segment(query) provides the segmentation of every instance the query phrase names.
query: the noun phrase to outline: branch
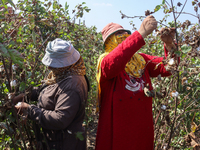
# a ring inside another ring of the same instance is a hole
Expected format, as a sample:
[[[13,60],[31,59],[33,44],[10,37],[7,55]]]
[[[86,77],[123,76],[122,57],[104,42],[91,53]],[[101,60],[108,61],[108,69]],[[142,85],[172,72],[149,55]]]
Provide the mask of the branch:
[[[123,11],[120,11],[121,15],[122,15],[122,19],[125,18],[133,18],[131,19],[138,18],[146,18],[146,16],[137,16],[131,17],[126,15],[121,12]]]
[[[165,4],[166,2],[168,6],[171,7],[169,3],[165,0]]]
[[[173,121],[171,126],[171,130],[170,135],[167,146],[167,150],[168,150],[170,146],[169,146],[171,142],[172,134],[173,136],[174,125],[176,120],[176,116],[178,103],[178,99],[176,96],[175,101],[175,109]],[[176,30],[177,28],[176,19],[174,10],[173,1],[174,0],[171,0],[172,7],[174,19],[175,24],[176,38],[176,42],[178,46],[178,35]],[[179,83],[179,72],[177,75],[178,79],[176,80],[178,80],[177,85],[177,89],[178,91]],[[177,56],[177,61],[179,66],[179,61]],[[177,49],[178,51],[178,47],[177,45]]]
[[[186,0],[183,7],[182,8],[179,14],[176,18],[177,20],[178,18],[182,12],[187,2],[187,0]]]
[[[15,31],[16,31],[23,22],[23,20],[24,20],[26,19],[22,19],[22,21],[16,26],[18,27],[14,27],[16,28],[8,35],[8,40],[10,37],[14,32]]]
[[[53,33],[53,31],[42,44],[39,49],[39,52],[36,58],[37,58],[35,62],[34,67],[32,71],[33,73],[35,71],[36,65],[38,61],[38,59],[40,52],[44,45],[51,36]]]
[[[121,15],[122,15],[122,19],[125,18],[132,18],[130,19],[139,18],[146,18],[146,16],[137,16],[131,17],[124,14],[120,11]],[[168,26],[158,21],[156,22],[164,26],[170,28]]]
[[[3,55],[2,57],[2,60],[3,64],[6,74],[7,79],[8,81],[8,85],[9,91],[10,93],[12,89],[10,85],[10,78],[8,73],[7,70],[4,59]]]
[[[154,126],[154,130],[155,129],[158,119],[161,113],[161,109],[160,109],[158,114],[155,120]]]
[[[171,28],[166,25],[158,21],[156,22],[168,28]]]
[[[173,13],[178,13],[187,14],[192,16],[198,18],[198,17],[190,13],[184,12],[175,12]]]

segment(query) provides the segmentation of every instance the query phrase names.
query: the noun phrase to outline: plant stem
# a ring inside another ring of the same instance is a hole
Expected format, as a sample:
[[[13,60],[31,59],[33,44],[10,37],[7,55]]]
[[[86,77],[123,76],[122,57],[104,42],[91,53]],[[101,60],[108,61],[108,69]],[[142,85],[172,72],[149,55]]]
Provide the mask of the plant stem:
[[[7,81],[8,79],[8,84],[9,92],[13,91],[12,90],[12,87],[10,85],[10,79],[9,75],[7,71],[6,65],[4,59],[3,55],[2,57],[2,59],[3,65],[6,73]]]
[[[36,58],[37,58],[34,64],[34,69],[33,67],[32,73],[35,71],[36,65],[37,64],[39,55],[41,50],[43,46],[51,36],[53,33],[53,31],[42,44],[39,49],[39,52]]]
[[[182,12],[187,2],[187,0],[186,0],[183,7],[182,8],[180,12],[176,18],[177,20],[178,18]]]
[[[194,17],[198,18],[198,16],[196,16],[190,13],[185,12],[181,12],[182,13],[180,14],[185,14],[190,15]],[[180,13],[180,12],[173,12],[176,13]]]
[[[6,124],[8,128],[8,133],[9,131],[10,137],[11,139],[15,150],[17,150],[15,144],[14,140],[13,139],[12,134],[10,130],[9,125],[7,121],[7,119],[5,120],[6,122]]]
[[[170,145],[173,132],[174,128],[174,125],[176,120],[176,116],[178,103],[178,99],[176,96],[175,101],[175,108],[174,117],[172,122],[170,135],[167,146],[167,150],[169,149]],[[176,37],[176,42],[178,46],[178,38],[177,29],[176,19],[174,11],[173,0],[171,0],[171,2],[173,13],[175,25]],[[178,92],[179,84],[179,70],[177,76],[178,79],[176,80],[178,80],[177,85],[177,90]],[[179,66],[179,60],[177,56],[177,61]],[[178,47],[177,45],[176,47],[177,49],[176,49],[178,52]]]

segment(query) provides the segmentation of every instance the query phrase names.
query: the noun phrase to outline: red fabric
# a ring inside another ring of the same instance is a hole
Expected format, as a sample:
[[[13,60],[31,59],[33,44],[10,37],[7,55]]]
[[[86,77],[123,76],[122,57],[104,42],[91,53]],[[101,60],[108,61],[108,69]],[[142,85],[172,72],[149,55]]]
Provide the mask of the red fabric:
[[[116,23],[112,23],[114,22],[107,24],[102,30],[101,32],[102,34],[103,41],[105,42],[108,36],[117,31],[122,30],[126,31],[130,33],[130,31],[129,30],[125,30],[122,26]]]
[[[124,70],[126,64],[130,59],[145,43],[141,35],[136,31],[131,35],[123,42],[103,59],[101,65],[102,72],[100,81],[101,89],[101,106],[99,116],[99,120],[96,141],[96,150],[153,150],[153,146],[154,132],[153,127],[152,104],[152,97],[146,97],[143,91],[134,92],[130,91],[125,88],[126,84],[127,84],[125,80],[130,80],[128,75]],[[145,82],[145,84],[149,83],[151,89],[152,89],[150,77],[155,77],[160,74],[163,76],[169,76],[170,74],[165,70],[164,65],[159,65],[157,69],[154,70],[156,65],[164,58],[160,57],[156,57],[141,53],[140,55],[143,56],[147,64],[144,75],[143,74],[142,78]]]

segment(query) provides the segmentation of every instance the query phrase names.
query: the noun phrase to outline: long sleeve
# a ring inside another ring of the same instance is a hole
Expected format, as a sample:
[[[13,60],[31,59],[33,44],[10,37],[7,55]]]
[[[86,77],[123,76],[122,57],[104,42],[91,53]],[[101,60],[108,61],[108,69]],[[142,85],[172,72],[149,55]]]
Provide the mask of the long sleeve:
[[[67,128],[70,123],[72,122],[76,115],[80,106],[81,101],[79,95],[74,91],[69,91],[59,94],[57,101],[55,105],[55,109],[53,110],[46,110],[42,108],[38,108],[37,106],[33,105],[32,104],[28,111],[29,113],[29,118],[35,121],[39,122],[40,125],[46,129],[57,130],[59,130]]]
[[[163,59],[163,57],[153,56],[142,53],[139,54],[145,59],[147,65],[146,66],[147,70],[148,69],[150,77],[157,77],[160,73],[162,77],[170,76],[171,74],[170,72],[166,71],[165,66],[165,65],[161,63]],[[166,58],[168,55],[168,51],[165,46],[164,44],[164,53]]]
[[[146,63],[146,69],[148,70],[150,77],[157,77],[160,73],[162,77],[170,76],[171,74],[170,72],[166,71],[165,66],[165,65],[161,63],[163,59],[163,57],[153,56],[142,53],[139,54],[145,59]]]
[[[120,44],[102,60],[101,65],[101,81],[105,80],[110,79],[116,76],[125,68],[126,64],[131,58],[145,43],[144,39],[143,38],[138,31],[136,31],[131,35],[124,41]]]

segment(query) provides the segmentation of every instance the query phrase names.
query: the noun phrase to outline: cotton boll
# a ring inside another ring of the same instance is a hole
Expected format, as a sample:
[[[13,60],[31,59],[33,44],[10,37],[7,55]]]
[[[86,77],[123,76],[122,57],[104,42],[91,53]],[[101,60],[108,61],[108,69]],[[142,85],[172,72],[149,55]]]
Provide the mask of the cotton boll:
[[[16,65],[12,65],[12,69],[15,70],[17,69],[17,66]]]
[[[176,64],[175,63],[174,58],[171,58],[168,63],[170,65]]]
[[[169,100],[168,99],[168,103],[171,103],[173,101]]]
[[[20,106],[21,104],[21,102],[19,102],[14,106]]]
[[[4,71],[4,67],[2,66],[0,66],[0,72],[3,72]]]
[[[154,83],[152,84],[153,88],[158,88],[160,86],[156,83],[155,85]]]
[[[182,85],[187,84],[188,84],[188,82],[187,77],[183,77],[182,80]]]
[[[176,91],[175,91],[171,93],[171,96],[174,97],[178,97],[179,93]]]
[[[11,87],[13,87],[17,86],[17,84],[16,80],[12,80],[10,83]]]
[[[166,145],[164,146],[163,147],[164,150],[168,148],[167,147]]]
[[[191,90],[191,87],[187,86],[186,88],[187,90]]]
[[[8,99],[11,99],[12,98],[12,94],[10,93],[8,93]]]
[[[164,105],[162,105],[161,108],[162,110],[166,110],[167,107]]]
[[[170,68],[167,64],[165,67],[166,71],[169,71],[170,69]]]

